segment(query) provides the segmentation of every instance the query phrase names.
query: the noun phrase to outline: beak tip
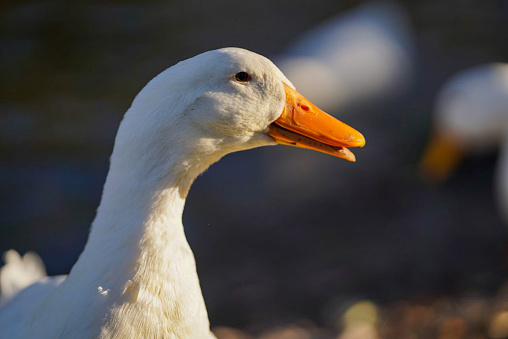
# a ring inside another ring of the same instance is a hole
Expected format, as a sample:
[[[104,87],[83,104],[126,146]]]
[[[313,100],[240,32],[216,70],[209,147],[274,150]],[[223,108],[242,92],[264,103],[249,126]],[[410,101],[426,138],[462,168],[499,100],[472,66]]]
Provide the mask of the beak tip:
[[[360,148],[365,146],[366,142],[365,138],[362,133],[361,133],[356,130],[351,130],[353,131],[350,131],[348,140],[344,144],[348,147],[360,147]]]
[[[344,159],[350,162],[356,162],[356,158],[355,154],[348,150],[348,149],[344,149],[346,150],[345,154],[346,152],[345,156],[343,156]]]
[[[357,147],[364,147],[366,143],[366,139],[365,138],[362,134],[358,133],[361,134],[357,137],[356,141],[357,143]]]

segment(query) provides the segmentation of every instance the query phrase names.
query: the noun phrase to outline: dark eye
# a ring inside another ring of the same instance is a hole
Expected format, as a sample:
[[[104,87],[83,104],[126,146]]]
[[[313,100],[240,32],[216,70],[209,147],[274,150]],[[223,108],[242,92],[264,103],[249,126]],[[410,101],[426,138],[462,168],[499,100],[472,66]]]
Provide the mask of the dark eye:
[[[235,80],[239,82],[247,82],[253,79],[251,77],[248,73],[244,72],[238,72],[234,77]]]

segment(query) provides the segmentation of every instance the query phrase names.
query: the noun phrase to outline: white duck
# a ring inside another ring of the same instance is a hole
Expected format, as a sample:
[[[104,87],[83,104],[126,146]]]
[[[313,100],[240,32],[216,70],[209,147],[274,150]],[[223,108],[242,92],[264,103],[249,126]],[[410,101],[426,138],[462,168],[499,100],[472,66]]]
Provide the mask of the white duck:
[[[267,59],[254,53],[236,48],[227,48],[204,53],[173,66],[150,81],[134,100],[119,128],[101,201],[85,249],[67,277],[58,279],[46,278],[23,290],[0,309],[0,337],[4,338],[156,338],[212,338],[192,252],[186,240],[182,223],[182,214],[187,193],[194,179],[212,164],[228,153],[277,143],[312,149],[353,161],[355,156],[345,147],[364,146],[365,140],[361,134],[320,110],[298,93],[286,77]]]
[[[508,222],[508,64],[500,63],[492,63],[465,70],[454,76],[444,85],[437,98],[434,115],[434,128],[433,135],[422,161],[422,171],[425,176],[436,181],[441,181],[447,178],[456,167],[464,155],[471,153],[479,153],[491,151],[503,144],[504,149],[498,163],[497,176],[497,189],[501,202],[500,206]]]
[[[408,15],[402,6],[394,2],[384,1],[373,1],[365,3],[346,13],[335,16],[300,36],[286,49],[285,53],[275,59],[277,65],[309,99],[328,110],[338,109],[368,101],[383,99],[403,93],[412,85],[414,73],[415,48]]]

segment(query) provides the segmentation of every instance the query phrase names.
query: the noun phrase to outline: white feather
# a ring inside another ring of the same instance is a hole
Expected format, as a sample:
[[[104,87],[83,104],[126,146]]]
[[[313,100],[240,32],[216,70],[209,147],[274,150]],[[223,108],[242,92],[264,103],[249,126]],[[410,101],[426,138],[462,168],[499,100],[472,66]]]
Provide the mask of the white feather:
[[[3,303],[15,296],[18,292],[42,278],[46,276],[46,272],[44,264],[40,257],[35,252],[27,252],[22,258],[17,251],[11,249],[5,252],[3,257],[5,265],[0,270],[0,302]]]
[[[293,86],[269,60],[251,52],[235,48],[230,48],[205,53],[180,63],[163,72],[148,83],[135,99],[119,128],[101,201],[86,247],[67,278],[43,279],[24,290],[0,309],[0,338],[212,338],[207,313],[200,287],[193,254],[186,240],[182,222],[182,215],[187,193],[194,179],[208,167],[227,153],[276,143],[266,133],[268,125],[280,116],[285,100],[283,83]],[[249,72],[254,80],[247,86],[231,80],[240,71]],[[21,281],[5,274],[7,281]],[[19,262],[18,258],[13,256],[12,262]]]

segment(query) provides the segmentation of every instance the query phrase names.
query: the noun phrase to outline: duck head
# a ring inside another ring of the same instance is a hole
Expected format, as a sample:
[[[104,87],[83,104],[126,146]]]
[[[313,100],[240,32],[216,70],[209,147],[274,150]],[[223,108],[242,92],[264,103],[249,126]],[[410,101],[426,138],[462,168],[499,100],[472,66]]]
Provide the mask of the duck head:
[[[210,157],[209,163],[215,161],[225,154],[260,146],[281,144],[315,150],[351,161],[356,159],[348,147],[361,147],[366,143],[362,134],[319,109],[299,93],[291,83],[271,61],[260,55],[238,48],[225,48],[204,53],[181,62],[158,75],[138,94],[120,127],[115,148],[123,143],[129,145],[127,149],[144,145],[144,149],[136,150],[140,154],[155,153],[160,158],[179,152],[187,157],[178,159],[183,162],[191,158],[199,161]]]
[[[441,182],[448,178],[464,157],[469,154],[486,152],[500,145],[507,131],[508,123],[508,64],[492,63],[463,71],[451,78],[440,92],[435,105],[433,133],[421,162],[422,175],[435,182]]]

